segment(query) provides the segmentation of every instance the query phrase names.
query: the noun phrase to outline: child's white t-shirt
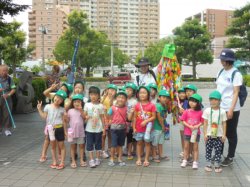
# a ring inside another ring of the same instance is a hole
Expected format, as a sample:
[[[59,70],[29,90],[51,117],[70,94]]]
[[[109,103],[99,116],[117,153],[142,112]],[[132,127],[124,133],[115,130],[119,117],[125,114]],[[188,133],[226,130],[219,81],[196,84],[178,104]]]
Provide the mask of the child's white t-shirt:
[[[127,103],[128,111],[129,112],[137,103],[138,102],[137,99],[136,100],[133,96],[132,98],[128,99]]]
[[[87,122],[86,129],[85,131],[93,133],[98,133],[103,131],[103,126],[100,115],[103,114],[104,114],[104,108],[102,104],[101,103],[95,104],[94,104],[90,102],[88,103],[86,103],[84,107],[84,112],[86,112],[89,117],[90,117]]]
[[[47,117],[46,121],[47,125],[51,125],[54,126],[59,124],[63,124],[63,117],[65,110],[63,107],[60,107],[56,108],[51,105],[53,104],[47,104],[44,109],[44,113],[45,112],[47,113]]]
[[[223,127],[222,122],[225,122],[227,119],[226,111],[223,109],[221,107],[219,111],[219,109],[217,110],[213,110],[212,108],[212,122],[211,119],[211,108],[210,107],[206,109],[205,109],[202,116],[203,118],[204,119],[208,121],[207,130],[207,136],[211,136],[212,128],[211,126],[213,122],[214,122],[218,123],[218,119],[219,121],[217,132],[217,137],[222,137],[223,135]],[[220,114],[220,121],[219,118],[219,112]]]
[[[235,73],[235,75],[233,81],[230,79],[232,79],[232,75],[235,70],[238,70],[234,67],[229,70],[223,70],[218,78],[216,82],[217,86],[217,90],[222,94],[221,103],[221,108],[222,108],[227,111],[229,110],[232,104],[233,96],[233,92],[234,86],[241,86],[243,82],[243,80],[242,76],[239,72]],[[239,111],[240,109],[240,105],[239,100],[238,98],[236,105],[234,109],[234,111]]]

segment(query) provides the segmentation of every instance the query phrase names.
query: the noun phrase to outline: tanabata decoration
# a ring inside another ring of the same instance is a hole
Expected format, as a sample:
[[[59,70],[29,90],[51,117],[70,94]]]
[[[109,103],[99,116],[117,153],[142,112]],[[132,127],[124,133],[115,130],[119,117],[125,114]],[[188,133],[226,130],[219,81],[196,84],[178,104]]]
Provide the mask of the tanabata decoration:
[[[157,80],[158,90],[165,89],[169,92],[171,100],[170,104],[169,105],[170,107],[168,111],[172,113],[172,116],[173,124],[176,124],[178,117],[178,103],[179,105],[178,98],[178,90],[181,86],[181,69],[176,57],[175,52],[176,48],[174,44],[166,44],[163,50],[161,59],[159,65],[158,63],[157,72],[157,76],[156,74]]]

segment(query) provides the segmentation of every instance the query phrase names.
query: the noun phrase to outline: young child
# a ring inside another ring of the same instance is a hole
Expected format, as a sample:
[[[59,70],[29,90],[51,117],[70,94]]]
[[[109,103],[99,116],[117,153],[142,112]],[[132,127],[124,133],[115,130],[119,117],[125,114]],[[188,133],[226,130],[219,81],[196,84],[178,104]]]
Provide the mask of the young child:
[[[184,110],[188,109],[189,105],[189,101],[188,100],[193,94],[197,93],[197,89],[198,90],[196,86],[192,84],[188,84],[188,85],[184,87],[185,92],[186,96],[186,100],[184,100],[183,107]]]
[[[179,112],[179,116],[180,118],[185,109],[183,107],[184,102],[186,99],[186,94],[184,88],[180,88],[178,91],[178,102]],[[180,157],[183,158],[184,154],[184,128],[183,124],[180,123],[180,133],[181,140],[182,152],[180,153]],[[180,122],[179,119],[177,120]]]
[[[122,146],[123,148],[125,142],[126,132],[127,124],[126,126],[127,120],[127,105],[126,107],[127,101],[127,96],[126,92],[122,91],[121,91],[117,93],[116,98],[116,105],[111,106],[110,110],[109,108],[108,114],[110,117],[112,122],[110,127],[111,129],[111,138],[112,142],[111,147],[111,151],[110,160],[108,164],[110,166],[114,166],[115,164],[114,160],[115,152],[116,150],[118,153],[118,162],[120,166],[126,166],[125,162],[123,162],[122,157]]]
[[[102,149],[102,134],[106,132],[104,128],[103,129],[104,119],[104,109],[103,105],[99,102],[100,100],[100,90],[99,88],[95,86],[91,86],[89,89],[89,94],[90,100],[91,102],[85,104],[84,109],[84,114],[85,118],[87,121],[86,129],[85,130],[87,138],[87,150],[89,153],[89,165],[92,169],[93,168],[100,165],[101,164],[100,157],[100,153]],[[94,149],[96,152],[96,158],[94,161]]]
[[[108,121],[109,117],[107,116],[107,112],[113,104],[115,99],[115,96],[117,92],[117,86],[113,84],[109,84],[107,88],[107,90],[106,95],[103,96],[101,100],[102,105],[103,104],[105,112],[104,118],[105,122],[105,127],[106,133],[103,133],[102,140],[102,157],[105,158],[109,158],[108,151],[105,151],[105,148],[106,136],[108,136],[108,149],[110,149],[111,145],[111,135],[109,127],[110,123],[110,121]]]
[[[53,103],[51,104],[47,104],[44,109],[44,111],[42,111],[42,102],[38,102],[37,108],[41,117],[46,120],[46,124],[47,123],[51,147],[52,159],[53,163],[50,166],[51,168],[60,170],[64,168],[65,167],[64,163],[66,152],[64,144],[65,136],[66,134],[67,136],[66,128],[67,130],[66,123],[63,121],[64,109],[63,107],[64,101],[67,97],[66,91],[60,90],[58,91],[57,91],[53,99]],[[56,152],[56,141],[61,151],[61,160],[59,165],[57,165]]]
[[[144,142],[145,144],[146,149],[145,154],[145,160],[143,164],[146,167],[150,165],[149,161],[149,157],[150,153],[151,143],[149,131],[151,130],[150,127],[154,121],[156,117],[156,108],[154,104],[150,102],[150,88],[146,86],[140,86],[138,91],[139,95],[139,101],[135,106],[133,122],[133,132],[137,134],[135,138],[137,142],[137,158],[136,165],[141,167],[142,163],[141,159],[143,151],[142,149],[143,147]],[[147,127],[149,129],[146,131]]]
[[[155,83],[151,83],[148,85],[150,89],[150,99],[151,103],[156,104],[157,102],[157,85]]]
[[[221,96],[220,92],[216,91],[214,91],[209,94],[210,107],[206,109],[203,113],[204,123],[204,137],[206,145],[206,158],[207,164],[205,168],[205,171],[211,172],[212,170],[211,160],[212,154],[212,150],[215,149],[215,157],[214,164],[215,168],[214,169],[216,173],[218,173],[222,172],[222,168],[220,166],[221,156],[223,144],[226,138],[226,122],[227,118],[226,111],[221,108],[220,107]]]
[[[127,98],[128,96],[127,101],[128,112],[133,113],[135,105],[137,104],[136,94],[137,90],[137,86],[133,83],[130,82],[125,85],[126,88]],[[127,159],[130,160],[134,159],[133,158],[132,153],[132,149],[133,147],[135,151],[136,150],[135,139],[133,137],[133,129],[131,123],[131,122],[126,123],[128,124],[127,142],[127,151],[128,155]],[[134,143],[134,148],[133,146]]]
[[[75,94],[72,98],[72,104],[73,108],[69,109],[65,117],[67,122],[69,123],[68,136],[70,136],[69,133],[70,133],[69,130],[70,130],[72,134],[71,133],[72,142],[70,142],[71,144],[71,160],[72,158],[71,166],[72,168],[76,168],[77,166],[75,156],[77,152],[76,153],[77,148],[76,150],[77,145],[79,145],[80,153],[80,165],[81,167],[85,167],[86,166],[86,162],[84,162],[83,157],[85,149],[84,139],[85,135],[84,128],[84,123],[83,116],[84,118],[83,109],[83,95],[79,94]]]
[[[193,94],[189,99],[189,109],[184,111],[181,117],[181,121],[183,122],[184,128],[184,158],[181,164],[181,167],[186,167],[189,154],[189,149],[190,145],[193,145],[193,163],[192,168],[194,169],[198,169],[198,153],[199,155],[198,149],[198,145],[200,138],[200,127],[203,123],[201,106],[202,98],[199,94]]]
[[[167,104],[170,100],[170,94],[165,90],[160,90],[159,93],[159,103],[156,104],[156,118],[154,122],[152,137],[153,153],[153,161],[159,163],[161,159],[169,160],[169,159],[166,155],[164,158],[163,153],[163,147],[165,131],[165,125],[164,125],[167,115],[168,110],[167,105]],[[159,158],[157,158],[157,149],[158,151]]]

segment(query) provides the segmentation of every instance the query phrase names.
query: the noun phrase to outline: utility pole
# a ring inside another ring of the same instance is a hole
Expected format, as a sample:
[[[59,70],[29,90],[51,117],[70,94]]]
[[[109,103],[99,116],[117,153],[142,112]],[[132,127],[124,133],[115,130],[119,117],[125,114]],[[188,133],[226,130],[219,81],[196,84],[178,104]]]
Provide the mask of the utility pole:
[[[44,45],[44,35],[47,34],[47,28],[43,25],[42,24],[39,28],[39,30],[42,34],[42,68],[45,74],[45,60]]]
[[[114,0],[111,0],[111,7],[112,5],[111,10],[111,18],[110,22],[111,32],[111,75],[115,74],[114,73],[113,64],[113,59],[114,61],[113,56],[114,55],[113,52],[114,48],[113,43],[114,43],[113,38],[114,32],[113,28],[114,30],[114,19],[113,21],[114,13]]]

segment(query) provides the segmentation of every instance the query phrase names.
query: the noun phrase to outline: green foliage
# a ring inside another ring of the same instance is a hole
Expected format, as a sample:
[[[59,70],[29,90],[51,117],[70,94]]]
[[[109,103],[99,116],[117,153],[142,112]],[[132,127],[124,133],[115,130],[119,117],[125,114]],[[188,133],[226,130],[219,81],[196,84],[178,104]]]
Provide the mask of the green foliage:
[[[38,99],[39,101],[43,101],[44,104],[45,102],[45,95],[44,97],[43,92],[46,88],[46,82],[44,78],[40,78],[40,77],[38,78],[33,78],[32,82],[32,86],[33,86],[35,92],[35,96],[33,100],[33,103],[32,101],[34,108],[37,104]]]
[[[86,77],[85,80],[87,82],[104,82],[108,81],[108,78],[104,77]]]
[[[246,85],[246,86],[250,87],[250,75],[244,75],[243,78],[244,78],[244,82]]]
[[[210,78],[206,77],[208,78],[203,77],[205,78],[194,79],[190,78],[182,78],[182,81],[187,82],[213,82],[217,79],[215,78],[214,78],[208,77]]]
[[[177,47],[177,49],[176,54],[179,62],[183,64],[192,66],[194,80],[196,77],[196,67],[199,63],[200,64],[212,63],[213,59],[211,52],[209,49],[210,43],[211,45],[211,40],[210,35],[206,28],[206,26],[202,26],[199,22],[199,21],[195,19],[190,21],[186,21],[182,26],[175,28],[173,32],[175,36],[175,40],[174,40]]]
[[[242,60],[250,60],[250,27],[249,23],[250,17],[250,4],[248,3],[247,5],[241,8],[234,11],[234,14],[232,22],[228,29],[226,30],[226,34],[230,37],[227,46],[229,48],[233,48],[237,49],[236,53],[236,57]]]
[[[37,65],[34,65],[31,69],[32,72],[39,73],[42,69],[42,67]]]

